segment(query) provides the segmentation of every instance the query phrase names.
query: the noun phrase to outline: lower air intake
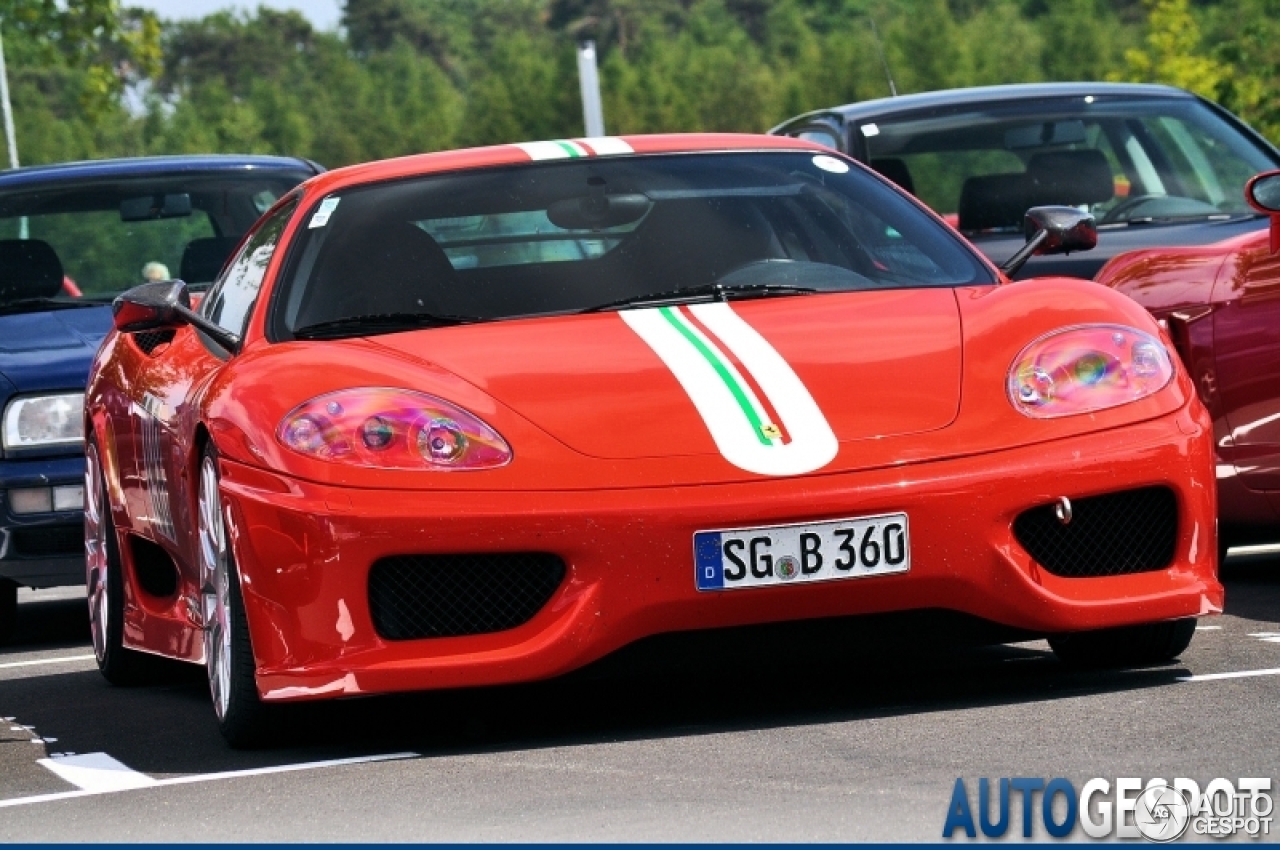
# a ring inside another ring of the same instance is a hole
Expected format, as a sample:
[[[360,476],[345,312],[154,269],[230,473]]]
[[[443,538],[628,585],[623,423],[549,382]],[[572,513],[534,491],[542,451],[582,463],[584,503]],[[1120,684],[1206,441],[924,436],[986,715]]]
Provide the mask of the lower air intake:
[[[370,609],[377,633],[386,640],[402,640],[483,634],[512,629],[529,621],[546,604],[564,579],[565,565],[559,557],[545,553],[486,553],[472,554],[397,556],[381,559],[372,566],[369,578]]]
[[[1070,522],[1065,524],[1059,519],[1052,504],[1031,509],[1018,516],[1014,524],[1015,537],[1036,562],[1049,573],[1066,578],[1093,578],[1157,571],[1168,567],[1174,556],[1178,531],[1178,509],[1176,495],[1167,487],[1155,486],[1072,500]]]

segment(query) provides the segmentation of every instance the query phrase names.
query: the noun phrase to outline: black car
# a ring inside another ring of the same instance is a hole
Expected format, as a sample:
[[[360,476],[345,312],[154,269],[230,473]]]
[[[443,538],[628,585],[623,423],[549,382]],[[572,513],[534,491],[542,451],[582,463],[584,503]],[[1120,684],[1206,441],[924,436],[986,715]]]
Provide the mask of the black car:
[[[0,171],[0,643],[13,631],[18,586],[48,587],[85,582],[83,399],[90,363],[112,322],[110,303],[118,293],[151,278],[180,278],[197,285],[211,283],[244,233],[272,203],[302,181],[323,170],[312,162],[292,158],[226,155],[153,157],[68,163]]]
[[[771,133],[809,139],[848,153],[912,193],[950,221],[996,263],[1002,263],[1024,244],[1023,214],[1031,205],[1060,204],[1086,208],[1098,218],[1098,249],[1079,255],[1033,257],[1017,274],[1018,278],[1058,273],[1090,279],[1109,258],[1136,248],[1210,243],[1268,226],[1266,219],[1244,203],[1244,184],[1255,174],[1280,167],[1280,151],[1223,107],[1178,88],[1138,84],[1057,83],[996,86],[931,92],[861,102],[807,113],[775,127]]]

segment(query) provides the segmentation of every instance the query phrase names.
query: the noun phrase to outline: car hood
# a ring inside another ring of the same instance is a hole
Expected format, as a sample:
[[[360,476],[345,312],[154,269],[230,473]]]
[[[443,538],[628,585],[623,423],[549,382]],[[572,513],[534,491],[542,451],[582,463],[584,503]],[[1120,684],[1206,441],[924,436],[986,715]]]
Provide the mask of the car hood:
[[[513,321],[375,338],[374,343],[447,368],[580,453],[606,459],[672,457],[720,453],[741,468],[768,474],[793,474],[821,467],[835,456],[837,444],[942,429],[956,419],[961,383],[961,327],[955,293],[949,287],[812,295]]]
[[[85,385],[91,362],[103,338],[111,326],[111,311],[107,305],[4,315],[0,315],[0,373],[21,393],[66,389],[79,389]]]

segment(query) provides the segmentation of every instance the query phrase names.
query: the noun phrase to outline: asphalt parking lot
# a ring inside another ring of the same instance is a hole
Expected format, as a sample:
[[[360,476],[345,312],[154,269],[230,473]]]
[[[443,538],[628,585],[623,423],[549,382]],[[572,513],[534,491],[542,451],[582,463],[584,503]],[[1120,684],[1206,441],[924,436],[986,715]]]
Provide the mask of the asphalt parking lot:
[[[958,644],[949,628],[924,619],[835,624],[653,640],[565,679],[517,687],[311,705],[296,712],[278,749],[246,752],[227,750],[215,729],[202,670],[177,666],[162,685],[132,689],[111,688],[95,670],[82,599],[69,592],[23,593],[17,642],[0,653],[0,841],[743,840],[777,841],[939,840],[955,778],[1068,777],[1078,791],[1090,777],[1190,777],[1203,784],[1216,777],[1278,777],[1280,672],[1280,556],[1234,556],[1226,567],[1227,614],[1203,622],[1189,650],[1174,665],[1136,670],[1095,672],[1065,669],[1041,641],[987,648]]]

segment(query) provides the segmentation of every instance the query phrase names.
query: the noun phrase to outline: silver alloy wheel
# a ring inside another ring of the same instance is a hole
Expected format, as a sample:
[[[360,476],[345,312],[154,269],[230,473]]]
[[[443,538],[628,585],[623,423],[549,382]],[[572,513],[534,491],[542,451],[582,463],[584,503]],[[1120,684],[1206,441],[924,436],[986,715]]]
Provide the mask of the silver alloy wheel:
[[[201,573],[201,609],[204,625],[203,640],[206,665],[215,711],[219,719],[224,718],[229,708],[231,681],[231,634],[230,583],[228,555],[216,466],[213,456],[205,456],[201,466],[198,513],[199,550]]]
[[[109,508],[103,498],[105,491],[102,468],[96,445],[91,442],[87,445],[84,496],[85,502],[84,519],[86,566],[86,580],[92,639],[95,656],[100,665],[106,663],[109,623],[109,571],[108,524],[105,513]]]

